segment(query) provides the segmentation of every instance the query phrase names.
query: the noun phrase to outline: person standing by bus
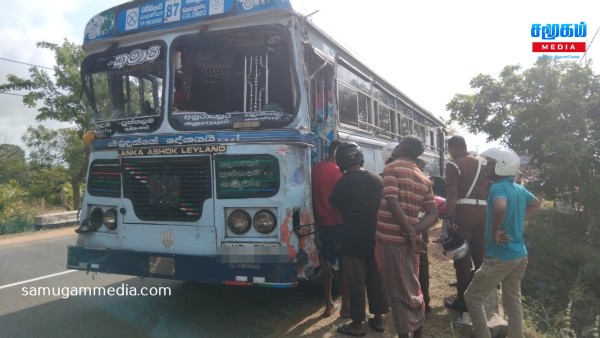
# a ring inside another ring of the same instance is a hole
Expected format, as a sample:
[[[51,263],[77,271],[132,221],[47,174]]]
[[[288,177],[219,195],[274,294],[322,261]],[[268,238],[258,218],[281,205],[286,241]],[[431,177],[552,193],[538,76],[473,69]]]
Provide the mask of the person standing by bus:
[[[428,230],[424,230],[421,234],[422,239],[424,244],[424,253],[420,253],[419,268],[419,273],[418,277],[425,304],[425,315],[428,316],[431,311],[430,303],[429,286],[429,280],[430,276],[429,271],[428,248],[429,238],[429,234]],[[416,161],[416,165],[421,171],[421,172],[425,173],[425,169],[426,163],[424,159],[419,156]],[[439,208],[438,213],[439,215]]]
[[[454,261],[454,265],[457,281],[457,297],[453,302],[445,301],[445,307],[461,312],[468,311],[464,302],[464,293],[472,278],[473,272],[482,265],[484,253],[484,236],[486,217],[486,201],[488,194],[489,180],[481,163],[476,157],[468,152],[465,140],[462,136],[456,135],[448,139],[448,151],[453,160],[446,164],[445,175],[447,188],[446,205],[446,220],[451,220],[455,225],[449,226],[449,231],[455,232],[467,242],[469,247],[469,252],[463,257]]]
[[[409,136],[403,138],[393,152],[393,156],[398,159],[384,167],[383,179],[384,183],[383,196],[377,218],[377,224],[375,254],[378,266],[382,274],[392,310],[395,327],[400,338],[408,338],[411,332],[415,338],[421,338],[425,317],[424,313],[425,305],[418,278],[419,272],[419,250],[422,243],[420,235],[437,221],[438,215],[432,192],[430,180],[419,169],[415,162],[424,151],[422,141],[415,137]],[[423,216],[419,218],[420,210],[424,212]]]
[[[332,206],[329,202],[329,197],[341,175],[339,168],[335,162],[335,151],[341,142],[337,139],[330,143],[327,159],[313,167],[311,174],[312,178],[312,193],[315,223],[319,232],[320,240],[319,252],[321,260],[321,280],[323,295],[325,302],[325,310],[322,317],[329,317],[336,309],[332,297],[332,279],[337,277],[338,285],[342,292],[342,298],[341,313],[349,313],[344,283],[341,277],[343,271],[341,250],[342,242],[342,218],[339,209]]]
[[[344,282],[347,283],[350,297],[349,302],[352,322],[338,327],[337,332],[353,336],[365,336],[363,322],[366,318],[365,287],[366,287],[370,314],[374,314],[374,318],[368,319],[369,326],[380,333],[384,330],[382,315],[389,311],[387,300],[382,284],[381,276],[374,257],[375,233],[377,217],[382,191],[382,179],[377,175],[362,168],[364,161],[363,153],[358,145],[353,142],[344,142],[337,148],[335,156],[338,165],[343,175],[337,183],[330,197],[331,204],[339,208],[344,222],[343,241],[342,246],[344,269]]]
[[[484,306],[484,299],[494,291],[499,283],[502,287],[502,305],[508,317],[508,337],[515,338],[523,337],[523,316],[521,300],[521,280],[525,273],[527,262],[527,252],[523,236],[525,220],[530,217],[540,209],[541,202],[523,186],[515,182],[515,177],[520,165],[520,158],[511,148],[492,148],[481,153],[487,158],[487,168],[493,182],[489,192],[485,233],[485,258],[480,268],[476,271],[473,279],[467,289],[464,296],[477,338],[491,337],[487,322]]]

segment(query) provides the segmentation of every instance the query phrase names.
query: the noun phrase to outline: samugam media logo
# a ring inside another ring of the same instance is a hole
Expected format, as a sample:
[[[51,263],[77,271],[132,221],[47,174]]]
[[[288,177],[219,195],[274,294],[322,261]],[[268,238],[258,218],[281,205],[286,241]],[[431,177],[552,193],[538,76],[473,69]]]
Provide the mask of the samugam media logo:
[[[580,39],[587,37],[587,26],[584,21],[577,24],[548,24],[544,25],[536,23],[532,24],[531,35],[534,38],[541,38],[543,40],[553,40],[557,38],[562,38],[566,40]],[[541,42],[532,42],[532,52],[555,53],[571,53],[586,52],[586,41],[541,41]]]

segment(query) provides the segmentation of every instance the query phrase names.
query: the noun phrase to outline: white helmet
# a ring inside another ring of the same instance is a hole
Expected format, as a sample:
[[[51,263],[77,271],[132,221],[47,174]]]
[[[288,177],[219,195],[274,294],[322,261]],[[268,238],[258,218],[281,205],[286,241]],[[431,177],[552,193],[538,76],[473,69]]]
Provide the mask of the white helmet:
[[[505,148],[495,147],[484,151],[481,155],[496,162],[495,169],[495,174],[499,176],[512,176],[516,175],[519,169],[520,165],[520,159],[516,152],[509,148]]]
[[[388,143],[383,147],[381,154],[381,157],[383,161],[384,165],[392,155],[393,151],[399,143],[393,141]]]
[[[459,235],[456,233],[451,236],[443,239],[442,239],[441,243],[443,248],[444,254],[448,255],[454,260],[458,260],[464,257],[469,251],[469,246],[467,242]]]

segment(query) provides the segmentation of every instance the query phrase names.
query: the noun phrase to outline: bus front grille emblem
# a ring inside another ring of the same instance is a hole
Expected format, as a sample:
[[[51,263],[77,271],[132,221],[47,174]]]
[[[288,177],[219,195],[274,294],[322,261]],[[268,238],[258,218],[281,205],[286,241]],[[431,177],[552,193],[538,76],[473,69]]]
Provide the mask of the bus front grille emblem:
[[[166,248],[170,248],[174,243],[174,234],[172,231],[168,230],[169,231],[163,231],[161,234],[161,244]]]

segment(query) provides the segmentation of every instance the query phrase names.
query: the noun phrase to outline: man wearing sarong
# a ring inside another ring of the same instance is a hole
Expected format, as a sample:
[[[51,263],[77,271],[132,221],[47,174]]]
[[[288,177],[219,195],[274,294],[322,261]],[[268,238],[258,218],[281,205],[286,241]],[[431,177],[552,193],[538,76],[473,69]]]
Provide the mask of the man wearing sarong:
[[[425,317],[425,305],[418,278],[419,272],[419,253],[423,251],[421,233],[427,230],[437,221],[438,215],[430,180],[418,168],[415,161],[423,152],[424,148],[421,140],[415,137],[404,137],[391,155],[398,159],[385,166],[383,174],[384,187],[378,217],[378,221],[376,234],[375,257],[383,278],[391,307],[395,326],[400,338],[408,337],[411,332],[414,338],[420,338]],[[422,209],[424,213],[422,218],[417,217]]]

